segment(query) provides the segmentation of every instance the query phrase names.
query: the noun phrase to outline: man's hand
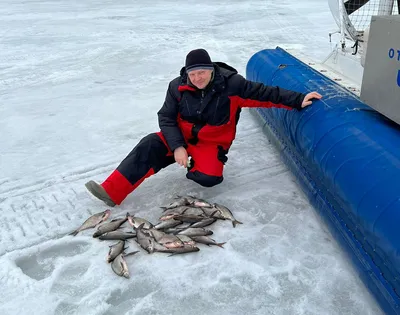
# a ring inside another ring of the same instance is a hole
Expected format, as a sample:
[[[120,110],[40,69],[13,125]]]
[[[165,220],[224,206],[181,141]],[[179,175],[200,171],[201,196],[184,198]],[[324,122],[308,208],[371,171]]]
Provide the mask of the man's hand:
[[[180,165],[185,167],[185,168],[187,167],[188,155],[186,149],[183,147],[178,147],[178,148],[174,150],[174,157],[176,162]]]
[[[312,99],[321,99],[322,97],[323,96],[316,92],[311,92],[306,95],[302,103],[301,108],[307,107],[308,106],[312,104]]]

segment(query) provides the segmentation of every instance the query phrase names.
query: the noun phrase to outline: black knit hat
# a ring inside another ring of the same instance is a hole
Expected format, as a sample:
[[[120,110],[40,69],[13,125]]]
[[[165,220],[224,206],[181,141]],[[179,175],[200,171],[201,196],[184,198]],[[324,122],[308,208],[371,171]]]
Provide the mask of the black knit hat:
[[[203,69],[207,69],[212,70],[214,69],[213,64],[209,55],[207,51],[203,49],[198,49],[190,51],[186,57],[186,62],[185,64],[186,72],[189,72],[194,70]]]

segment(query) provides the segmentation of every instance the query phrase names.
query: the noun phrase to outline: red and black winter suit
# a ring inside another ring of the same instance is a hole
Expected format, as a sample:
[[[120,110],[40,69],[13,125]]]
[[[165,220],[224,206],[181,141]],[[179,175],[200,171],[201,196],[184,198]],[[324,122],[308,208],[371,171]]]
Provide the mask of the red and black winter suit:
[[[276,107],[290,110],[294,108],[301,109],[301,105],[305,95],[300,93],[245,80],[235,69],[224,63],[218,62],[214,64],[213,79],[204,90],[199,90],[190,84],[185,69],[181,69],[181,75],[170,82],[164,104],[158,113],[160,132],[150,134],[144,137],[108,178],[101,184],[114,202],[119,204],[146,178],[175,162],[173,152],[178,147],[185,147],[188,153],[192,158],[191,166],[188,170],[186,177],[208,188],[223,182],[223,168],[227,159],[226,155],[235,137],[237,124],[242,107]]]

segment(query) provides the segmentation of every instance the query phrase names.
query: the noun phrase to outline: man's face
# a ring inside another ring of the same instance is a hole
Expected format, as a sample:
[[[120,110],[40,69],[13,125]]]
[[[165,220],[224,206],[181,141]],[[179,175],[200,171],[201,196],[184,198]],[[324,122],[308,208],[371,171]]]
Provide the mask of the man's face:
[[[194,70],[189,72],[188,74],[190,81],[193,85],[199,89],[203,89],[207,86],[211,79],[213,70],[199,69],[198,70]]]

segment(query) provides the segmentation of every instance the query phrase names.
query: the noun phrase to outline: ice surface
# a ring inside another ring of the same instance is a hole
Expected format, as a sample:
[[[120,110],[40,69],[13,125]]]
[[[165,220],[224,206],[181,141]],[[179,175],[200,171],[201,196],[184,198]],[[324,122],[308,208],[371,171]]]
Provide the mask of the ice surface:
[[[290,173],[251,115],[245,110],[238,126],[238,136],[230,152],[223,184],[212,188],[204,188],[186,179],[184,170],[174,165],[147,180],[113,212],[113,218],[124,215],[127,211],[155,222],[161,213],[159,206],[169,202],[173,195],[190,193],[228,206],[243,224],[234,229],[229,221],[219,221],[212,227],[216,241],[227,242],[224,249],[199,245],[201,252],[170,257],[159,253],[150,255],[143,251],[126,259],[131,273],[131,279],[117,277],[105,261],[111,241],[100,241],[91,237],[93,230],[87,230],[75,237],[65,236],[92,214],[106,209],[102,204],[88,195],[83,184],[90,179],[101,181],[115,168],[141,137],[158,129],[156,113],[162,104],[168,82],[177,75],[189,50],[199,47],[208,49],[213,59],[228,62],[245,76],[245,66],[252,54],[262,49],[275,47],[294,48],[320,60],[329,53],[328,32],[336,29],[327,4],[320,0],[278,1],[123,1],[35,1],[3,0],[0,6],[0,143],[1,149],[0,162],[0,264],[0,314],[283,314],[381,314],[379,307],[360,281],[346,258],[300,191]],[[137,250],[137,245],[130,241],[129,250]]]

